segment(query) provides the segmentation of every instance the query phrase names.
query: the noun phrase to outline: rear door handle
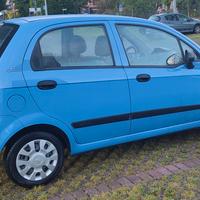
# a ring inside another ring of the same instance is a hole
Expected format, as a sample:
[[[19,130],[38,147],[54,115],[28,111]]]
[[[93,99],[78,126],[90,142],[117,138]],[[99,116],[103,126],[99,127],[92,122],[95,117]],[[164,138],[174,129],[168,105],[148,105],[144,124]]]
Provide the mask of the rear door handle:
[[[46,80],[38,82],[37,87],[41,90],[49,90],[53,89],[57,87],[57,82],[53,80]]]
[[[136,80],[139,82],[147,82],[151,80],[151,76],[148,74],[139,74],[138,76],[137,74]]]

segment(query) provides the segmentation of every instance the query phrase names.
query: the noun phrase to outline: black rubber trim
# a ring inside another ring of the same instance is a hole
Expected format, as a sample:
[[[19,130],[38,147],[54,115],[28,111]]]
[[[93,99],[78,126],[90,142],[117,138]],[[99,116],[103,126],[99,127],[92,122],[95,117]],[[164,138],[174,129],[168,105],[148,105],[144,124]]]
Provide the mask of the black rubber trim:
[[[176,107],[160,109],[155,110],[151,110],[139,112],[132,113],[128,114],[124,114],[106,117],[93,119],[85,120],[72,123],[72,127],[75,128],[81,128],[99,125],[117,122],[130,120],[131,119],[137,119],[151,117],[162,115],[170,114],[175,113],[190,111],[194,110],[198,110],[200,109],[200,105],[192,105],[188,106]]]
[[[126,121],[130,119],[130,114],[121,114],[123,115],[118,115],[107,117],[100,118],[88,120],[81,121],[72,123],[72,126],[75,128],[79,128],[92,126],[104,124],[113,123],[113,122]]]
[[[13,28],[13,29],[3,43],[0,49],[0,57],[1,57],[8,45],[16,33],[19,28],[19,25],[15,24],[5,23],[1,26],[9,26]]]

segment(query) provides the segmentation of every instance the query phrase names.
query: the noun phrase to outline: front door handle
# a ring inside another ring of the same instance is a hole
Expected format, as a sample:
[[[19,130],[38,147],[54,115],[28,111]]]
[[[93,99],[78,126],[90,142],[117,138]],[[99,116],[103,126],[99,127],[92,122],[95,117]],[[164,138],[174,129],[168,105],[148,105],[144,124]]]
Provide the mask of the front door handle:
[[[43,80],[45,81],[40,81],[37,85],[37,87],[41,90],[49,90],[53,89],[57,87],[57,82],[53,80]]]
[[[149,74],[139,74],[138,76],[137,74],[136,80],[139,82],[146,82],[150,81],[151,77]]]

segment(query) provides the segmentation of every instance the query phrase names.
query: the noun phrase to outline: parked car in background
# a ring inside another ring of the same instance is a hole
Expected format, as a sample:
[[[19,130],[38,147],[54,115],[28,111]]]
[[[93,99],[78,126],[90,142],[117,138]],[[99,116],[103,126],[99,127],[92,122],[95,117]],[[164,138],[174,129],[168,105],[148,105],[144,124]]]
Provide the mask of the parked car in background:
[[[28,187],[47,183],[57,176],[62,167],[64,158],[64,149],[68,149],[67,153],[73,155],[96,149],[188,129],[200,126],[200,47],[187,37],[165,25],[148,20],[129,17],[98,15],[63,15],[59,16],[52,16],[21,18],[5,21],[0,27],[0,150],[4,152],[4,160],[7,174],[18,184]]]
[[[183,33],[200,33],[200,20],[191,18],[186,16],[182,14],[167,13],[163,13],[161,14],[157,14],[150,17],[149,19],[152,20],[166,24],[175,29]]]

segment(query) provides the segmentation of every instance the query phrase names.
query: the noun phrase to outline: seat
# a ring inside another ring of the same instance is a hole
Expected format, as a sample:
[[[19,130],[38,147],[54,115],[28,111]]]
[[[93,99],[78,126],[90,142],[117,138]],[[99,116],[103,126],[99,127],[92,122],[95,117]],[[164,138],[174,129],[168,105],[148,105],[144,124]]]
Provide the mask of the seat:
[[[102,63],[102,65],[106,65],[109,66],[113,65],[113,61],[111,53],[111,48],[110,50],[109,42],[106,36],[99,36],[96,40],[95,49],[95,53],[96,55]]]
[[[109,44],[108,40],[106,36],[99,36],[96,40],[95,48],[95,52],[96,56],[102,57],[106,57],[111,56],[111,53]]]
[[[82,55],[81,54],[85,52],[87,48],[85,40],[81,37],[81,36],[75,35],[70,39],[69,44],[69,57],[72,58],[78,58]]]

